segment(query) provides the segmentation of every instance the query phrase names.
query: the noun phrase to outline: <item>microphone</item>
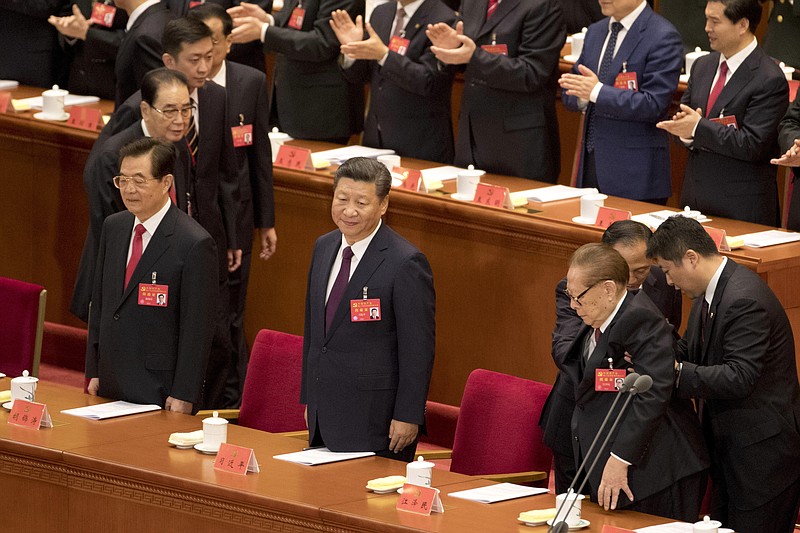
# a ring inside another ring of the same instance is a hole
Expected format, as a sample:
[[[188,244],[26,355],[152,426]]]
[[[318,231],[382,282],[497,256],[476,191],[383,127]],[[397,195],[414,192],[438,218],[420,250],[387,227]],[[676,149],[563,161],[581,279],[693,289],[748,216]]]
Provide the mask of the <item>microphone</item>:
[[[621,396],[625,393],[632,389],[641,377],[638,373],[632,372],[625,377],[611,406],[599,429],[586,453],[582,462],[576,471],[576,475],[569,486],[566,494],[569,495],[573,490],[579,474],[585,467],[596,444],[603,430],[607,424],[613,411]],[[558,533],[563,530],[558,528],[563,524],[564,532],[569,529],[564,519],[562,521],[553,523],[548,530],[548,533]],[[562,509],[568,498],[565,498],[561,503],[553,520],[560,515]],[[566,514],[568,514],[574,504],[574,498],[572,504]],[[584,489],[582,484],[580,490]],[[586,476],[588,479],[588,472]]]

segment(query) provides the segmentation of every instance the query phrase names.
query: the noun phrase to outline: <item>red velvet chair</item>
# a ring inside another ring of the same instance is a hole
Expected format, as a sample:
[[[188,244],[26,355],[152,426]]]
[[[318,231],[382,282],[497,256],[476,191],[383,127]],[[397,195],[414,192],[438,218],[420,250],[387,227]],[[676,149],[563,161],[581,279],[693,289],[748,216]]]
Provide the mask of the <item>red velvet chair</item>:
[[[416,451],[416,457],[422,456],[426,459],[439,459],[451,456],[460,407],[427,400],[426,405],[426,435],[420,435]]]
[[[527,482],[541,482],[544,487],[551,468],[552,453],[542,442],[542,432],[538,425],[540,414],[552,386],[521,378],[477,368],[470,375],[465,386],[456,428],[450,471],[506,481]]]
[[[39,365],[42,345],[43,327],[47,291],[41,286],[21,281],[0,277],[0,349],[0,371],[12,377],[20,376],[25,369],[33,376],[38,376]]]

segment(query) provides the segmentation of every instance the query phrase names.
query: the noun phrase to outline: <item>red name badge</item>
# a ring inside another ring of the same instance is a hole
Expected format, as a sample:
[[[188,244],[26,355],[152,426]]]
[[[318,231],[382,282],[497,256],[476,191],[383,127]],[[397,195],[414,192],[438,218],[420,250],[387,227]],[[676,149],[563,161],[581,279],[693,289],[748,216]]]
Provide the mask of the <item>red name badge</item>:
[[[712,239],[720,252],[725,251],[730,251],[730,248],[727,242],[726,233],[725,229],[720,229],[707,226],[703,226],[706,231]]]
[[[730,115],[728,116],[724,116],[716,118],[711,118],[710,121],[721,124],[727,127],[732,127],[738,130],[738,124],[735,115]]]
[[[627,374],[625,369],[596,369],[595,390],[599,392],[616,392],[622,384]]]
[[[508,188],[484,183],[479,183],[476,189],[475,195],[473,199],[473,203],[501,208],[513,209],[513,204],[510,197],[510,193]]]
[[[72,106],[70,109],[70,114],[67,121],[67,125],[81,129],[92,131],[96,131],[101,121],[101,111],[97,109],[83,106]]]
[[[380,299],[359,299],[350,301],[351,319],[352,322],[358,322],[381,321],[381,314]]]
[[[610,225],[619,220],[630,220],[632,215],[630,211],[622,210],[603,206],[599,208],[595,223],[595,225],[604,228],[608,228]]]
[[[98,2],[94,2],[90,20],[95,24],[101,25],[105,27],[112,27],[117,7]]]
[[[36,429],[52,427],[52,422],[45,404],[32,402],[20,399],[15,399],[8,420],[8,424],[23,427]]]
[[[220,447],[215,459],[214,470],[244,475],[248,472],[260,473],[259,465],[256,460],[254,450],[250,448],[242,447],[226,443],[222,443]]]
[[[506,44],[492,44],[490,45],[482,45],[481,49],[488,52],[488,53],[506,56],[508,56],[508,50]]]
[[[0,92],[0,113],[4,113],[8,111],[12,98],[11,93],[6,91],[2,91],[4,92]]]
[[[281,145],[276,156],[274,164],[276,166],[292,169],[303,170],[301,169],[313,170],[313,165],[311,157],[311,150],[291,146]]]
[[[390,39],[389,48],[390,50],[399,54],[403,56],[406,54],[410,41],[409,39],[406,39],[399,36],[394,36]]]
[[[139,284],[138,304],[147,306],[168,307],[168,285],[156,284]]]
[[[421,171],[418,170],[395,166],[392,170],[392,172],[404,176],[403,182],[400,186],[400,188],[416,192],[420,190],[421,185],[423,183]]]
[[[252,124],[248,124],[234,127],[231,128],[234,148],[250,146],[253,144],[253,128]]]
[[[202,0],[198,1],[190,1],[189,5],[189,9],[192,9],[201,5],[203,5],[204,1]]]
[[[626,90],[638,91],[638,83],[637,76],[635,72],[621,72],[617,77],[614,84],[614,87],[619,89]]]
[[[419,486],[407,483],[403,485],[402,493],[397,500],[396,509],[400,510],[428,516],[433,512],[443,513],[444,509],[439,495],[440,491],[436,488]]]
[[[305,9],[300,7],[296,7],[292,12],[288,22],[288,26],[294,29],[301,30],[304,18],[305,13]]]

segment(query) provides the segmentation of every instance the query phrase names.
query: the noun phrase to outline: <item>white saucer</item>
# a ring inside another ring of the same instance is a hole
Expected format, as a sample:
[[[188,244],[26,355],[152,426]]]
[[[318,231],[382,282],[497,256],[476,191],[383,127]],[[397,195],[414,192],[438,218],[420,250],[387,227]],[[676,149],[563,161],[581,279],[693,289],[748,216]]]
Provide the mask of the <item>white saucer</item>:
[[[2,404],[2,408],[8,410],[9,412],[12,408],[13,404],[13,400],[11,401],[9,401]]]
[[[397,490],[402,488],[402,484],[398,486],[396,485],[389,488],[377,490],[375,489],[370,489],[369,486],[366,486],[367,489],[376,494],[387,494],[392,493],[397,491]]]
[[[564,56],[563,59],[569,62],[576,63],[579,58],[579,56],[578,56],[570,54]]]
[[[35,113],[33,117],[39,120],[58,121],[62,122],[68,120],[70,115],[65,112],[59,117],[54,117],[47,115],[43,112]]]
[[[461,195],[458,193],[454,193],[449,197],[456,200],[469,202],[473,201],[474,197],[474,195],[470,196]]]
[[[210,446],[203,443],[199,443],[195,445],[194,444],[193,448],[198,451],[205,454],[212,454],[216,455],[219,450],[219,446]]]
[[[578,524],[573,526],[568,526],[569,531],[582,529],[587,527],[590,525],[590,521],[583,519],[582,518]],[[548,525],[552,525],[553,519],[549,519],[551,520],[547,520],[546,524]]]
[[[586,218],[580,216],[572,217],[572,221],[576,223],[587,225],[595,225],[596,219],[592,219]]]
[[[196,445],[179,445],[168,441],[169,444],[177,449],[183,450],[188,449],[192,449]]]
[[[532,522],[521,520],[523,519],[518,518],[517,520],[527,526],[537,526],[544,525],[548,522],[546,521],[540,521]]]

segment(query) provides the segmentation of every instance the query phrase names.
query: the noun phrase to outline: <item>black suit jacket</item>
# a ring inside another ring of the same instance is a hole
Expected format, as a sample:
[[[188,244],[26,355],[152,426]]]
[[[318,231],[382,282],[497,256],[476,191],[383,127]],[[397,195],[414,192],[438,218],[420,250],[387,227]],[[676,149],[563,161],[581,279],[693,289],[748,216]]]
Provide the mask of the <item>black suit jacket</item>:
[[[64,54],[58,43],[58,31],[46,21],[50,15],[61,15],[68,3],[64,0],[0,0],[0,27],[5,48],[0,57],[0,79],[12,79],[22,84],[45,88],[50,88],[54,83],[58,82],[64,66]]]
[[[139,90],[144,75],[149,71],[163,66],[161,39],[164,28],[171,17],[169,12],[161,3],[149,7],[137,18],[130,30],[125,33],[117,51],[115,65],[116,85],[115,108],[120,106],[126,99]],[[95,45],[88,38],[86,44]]]
[[[702,296],[696,299],[691,311],[685,336],[678,346],[684,360],[677,393],[682,397],[702,398],[704,402],[703,415],[714,465],[724,477],[727,493],[738,509],[751,510],[778,496],[800,476],[800,388],[798,384],[794,340],[790,324],[781,303],[758,275],[728,259],[713,296],[706,325],[705,343],[701,341],[700,324]]]
[[[766,53],[790,66],[800,69],[800,2],[789,3],[789,2],[777,0],[772,3],[771,11],[766,33],[765,46]],[[797,71],[794,78],[797,79]]]
[[[383,223],[376,233],[351,278],[329,331],[325,332],[325,299],[330,272],[342,241],[342,235],[338,229],[321,237],[316,242],[309,274],[305,315],[301,403],[307,404],[310,442],[314,441],[318,427],[327,447],[334,451],[379,451],[389,449],[388,430],[392,419],[422,425],[435,348],[435,297],[432,274],[425,255]],[[363,298],[363,287],[368,287],[368,298],[380,298],[382,321],[351,322],[349,308],[350,300]]]
[[[231,152],[235,154],[238,184],[241,203],[237,228],[237,243],[244,249],[251,250],[252,244],[253,228],[272,228],[275,224],[271,146],[269,140],[269,107],[265,75],[253,68],[227,61],[226,66],[227,124],[225,136]],[[234,148],[232,138],[231,127],[239,126],[241,120],[246,125],[253,125],[253,142],[251,146]]]
[[[471,164],[488,172],[517,176],[555,183],[560,171],[560,147],[555,105],[559,56],[566,34],[559,0],[503,0],[490,19],[486,20],[488,0],[463,0],[461,8],[465,34],[475,41],[477,48],[464,72],[464,85],[456,146],[455,164],[464,167]],[[493,54],[480,48],[494,41],[507,46],[508,56]]]
[[[800,90],[795,99],[789,107],[786,114],[780,123],[779,130],[779,144],[781,153],[785,153],[794,143],[795,139],[800,139]],[[799,170],[795,167],[792,171],[792,179],[794,183],[794,188],[791,196],[787,224],[787,229],[798,231],[800,228],[800,190],[795,189],[797,188],[796,178]]]
[[[340,45],[329,24],[332,11],[339,9],[347,10],[353,20],[364,13],[364,3],[353,0],[305,0],[301,2],[305,13],[300,31],[289,27],[288,22],[294,8],[298,7],[299,0],[288,0],[281,11],[275,14],[275,24],[268,28],[265,35],[264,51],[277,53],[273,78],[272,105],[276,111],[281,130],[295,138],[306,139],[322,139],[345,138],[361,130],[363,122],[363,89],[361,85],[349,84],[341,75],[337,62]]]
[[[444,22],[453,26],[456,14],[439,0],[425,0],[406,24],[405,37],[410,41],[405,55],[390,51],[383,67],[376,61],[358,61],[349,68],[343,69],[344,76],[353,83],[362,83],[370,79],[370,104],[364,127],[363,144],[368,146],[394,149],[400,156],[451,164],[454,156],[451,116],[452,69],[439,69],[436,58],[430,50],[431,44],[424,31],[429,24]],[[385,44],[389,44],[394,23],[397,3],[391,2],[375,7],[369,22]]]
[[[653,377],[653,385],[649,391],[634,396],[627,411],[606,447],[600,450],[600,460],[589,478],[594,500],[605,463],[611,453],[631,463],[628,472],[628,483],[636,500],[641,500],[667,488],[685,477],[705,470],[709,463],[700,426],[691,403],[674,395],[674,338],[661,313],[642,291],[635,295],[628,294],[610,325],[602,335],[589,360],[585,362],[584,347],[593,328],[584,325],[567,351],[563,371],[575,385],[576,408],[572,418],[575,457],[579,459],[585,454],[610,408],[616,393],[595,392],[595,370],[608,367],[607,358],[612,358],[615,370],[632,366],[624,360],[625,352],[633,354],[635,372]],[[621,492],[622,508],[631,504]]]
[[[580,32],[584,27],[588,28],[591,24],[604,18],[599,3],[593,0],[562,0],[561,4],[566,28],[568,34],[572,34]]]
[[[152,403],[163,406],[168,396],[195,403],[199,397],[204,372],[210,349],[214,318],[214,303],[217,296],[216,271],[216,252],[214,242],[205,230],[173,205],[157,228],[134,271],[127,288],[123,290],[128,249],[131,241],[134,216],[127,211],[112,215],[105,222],[100,242],[86,356],[86,377],[100,379],[99,396],[139,403]],[[154,271],[157,284],[169,285],[168,304],[165,308],[139,305],[137,295],[139,283],[151,284]]]
[[[738,124],[738,130],[701,118],[689,154],[680,205],[688,205],[708,215],[725,217],[774,226],[778,225],[776,167],[768,161],[778,153],[777,127],[788,106],[788,85],[782,71],[758,46],[745,60],[727,82],[710,113],[710,117],[735,116]],[[688,87],[681,101],[693,109],[701,108],[705,112],[719,62],[720,53],[714,52],[697,60],[693,65]]]

